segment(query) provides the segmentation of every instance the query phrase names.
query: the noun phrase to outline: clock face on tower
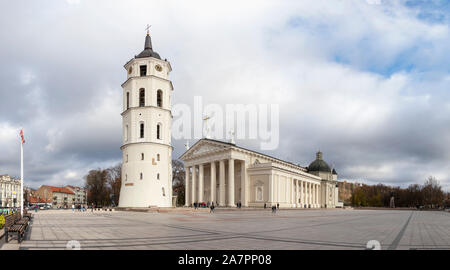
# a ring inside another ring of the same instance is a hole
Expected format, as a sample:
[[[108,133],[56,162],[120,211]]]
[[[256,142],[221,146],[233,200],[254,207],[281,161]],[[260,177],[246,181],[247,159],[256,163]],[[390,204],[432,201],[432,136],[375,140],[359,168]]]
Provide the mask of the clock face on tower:
[[[161,72],[162,71],[162,67],[160,65],[156,65],[155,68],[158,72]]]

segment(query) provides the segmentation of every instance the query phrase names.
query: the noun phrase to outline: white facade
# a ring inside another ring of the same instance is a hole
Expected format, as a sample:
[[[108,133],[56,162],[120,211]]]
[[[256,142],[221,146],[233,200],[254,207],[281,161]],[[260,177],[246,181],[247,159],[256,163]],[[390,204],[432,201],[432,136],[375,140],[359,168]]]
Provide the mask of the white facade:
[[[0,207],[20,207],[21,203],[21,201],[20,201],[22,197],[20,188],[21,188],[20,179],[16,179],[12,178],[8,175],[0,175]],[[15,203],[13,202],[16,201]]]
[[[233,144],[207,139],[202,139],[180,157],[185,162],[186,180],[186,201],[185,206],[190,206],[194,203],[214,203],[215,205],[233,207],[239,202],[245,207],[268,207],[276,205],[286,208],[332,208],[336,207],[338,195],[336,184],[337,176],[331,172],[323,173],[308,172],[306,168],[240,147]]]
[[[148,57],[136,57],[132,59],[124,66],[127,72],[127,80],[122,84],[123,92],[123,143],[121,148],[123,156],[122,169],[122,183],[119,201],[119,207],[148,207],[152,206],[165,207],[172,207],[172,168],[171,123],[172,119],[171,108],[171,96],[173,89],[169,76],[171,69],[169,61],[159,59],[159,55],[152,51],[150,36],[147,34],[144,52],[150,53]]]

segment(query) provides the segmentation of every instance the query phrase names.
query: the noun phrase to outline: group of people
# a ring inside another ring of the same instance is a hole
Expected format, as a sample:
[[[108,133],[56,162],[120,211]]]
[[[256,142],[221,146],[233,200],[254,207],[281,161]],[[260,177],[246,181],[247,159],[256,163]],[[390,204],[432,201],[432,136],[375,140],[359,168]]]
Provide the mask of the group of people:
[[[213,201],[211,204],[209,202],[205,203],[199,203],[195,202],[191,205],[195,208],[193,209],[202,208],[210,208],[212,213],[213,212],[216,206],[215,205]],[[242,207],[242,203],[240,202],[239,201],[236,205],[237,208],[241,208]],[[218,205],[218,203],[215,204]]]
[[[195,202],[191,205],[196,209],[201,207],[206,208],[210,208],[210,213],[213,213],[216,206],[215,205],[213,201],[211,204],[209,202],[205,203],[199,203]],[[278,211],[280,206],[278,202],[277,204],[272,206],[271,209],[272,209],[272,213],[276,213],[277,209]],[[239,201],[236,205],[237,208],[242,208],[242,203],[240,202]],[[267,207],[267,205],[265,202],[264,204],[264,209],[268,208]]]
[[[81,204],[76,204],[78,205],[72,204],[72,211],[76,211],[75,210],[82,212],[81,211],[83,212],[87,210],[86,209],[85,205]]]
[[[279,204],[278,202],[276,206],[274,205],[271,207],[272,211],[272,213],[276,213],[276,212],[279,208]],[[266,203],[264,203],[264,209],[268,208],[267,207]]]

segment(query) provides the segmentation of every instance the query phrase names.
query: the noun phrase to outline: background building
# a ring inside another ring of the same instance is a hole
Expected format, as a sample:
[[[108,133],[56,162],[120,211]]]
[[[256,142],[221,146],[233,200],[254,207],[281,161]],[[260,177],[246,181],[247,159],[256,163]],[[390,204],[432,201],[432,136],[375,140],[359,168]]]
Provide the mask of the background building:
[[[20,183],[20,179],[16,179],[11,177],[8,175],[0,175],[0,207],[20,207],[21,203],[21,192],[20,187],[21,187]]]
[[[80,187],[73,186],[69,185],[65,186],[65,187],[73,192],[74,192],[75,196],[74,197],[75,199],[74,203],[77,204],[87,204],[87,189]]]
[[[42,185],[37,191],[36,194],[41,198],[48,202],[51,202],[53,207],[57,207],[70,208],[74,203],[75,205],[75,193],[69,189],[65,187],[58,187]]]

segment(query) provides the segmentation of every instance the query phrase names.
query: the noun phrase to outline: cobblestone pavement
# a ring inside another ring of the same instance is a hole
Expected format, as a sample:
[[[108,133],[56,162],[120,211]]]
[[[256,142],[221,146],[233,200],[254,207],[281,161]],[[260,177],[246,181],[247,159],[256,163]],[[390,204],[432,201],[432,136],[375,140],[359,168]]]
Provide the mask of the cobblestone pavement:
[[[79,242],[82,249],[176,249],[181,250],[210,249],[223,249],[227,250],[240,249],[262,250],[267,249],[283,250],[288,249],[366,249],[367,241],[376,240],[381,243],[381,249],[450,249],[450,212],[392,210],[341,210],[279,210],[275,215],[269,211],[218,211],[212,214],[203,212],[170,213],[114,212],[73,212],[69,210],[49,210],[33,213],[34,218],[25,240],[19,245],[13,239],[10,244],[4,244],[3,249],[16,246],[21,249],[65,249],[68,241],[75,240]]]

